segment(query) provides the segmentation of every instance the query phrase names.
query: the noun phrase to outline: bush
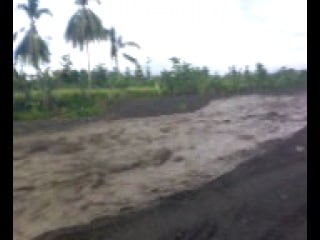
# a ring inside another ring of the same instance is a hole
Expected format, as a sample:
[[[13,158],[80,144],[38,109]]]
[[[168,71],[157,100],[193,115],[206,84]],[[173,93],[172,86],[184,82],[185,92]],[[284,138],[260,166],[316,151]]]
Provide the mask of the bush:
[[[33,91],[30,99],[27,100],[23,93],[19,92],[14,95],[13,116],[14,120],[28,120],[45,119],[54,117],[63,118],[70,118],[85,117],[100,114],[107,111],[109,107],[110,107],[122,100],[130,98],[138,98],[159,96],[159,91],[155,88],[145,87],[141,88],[135,87],[136,88],[118,89],[95,89],[88,91],[83,91],[79,89],[61,89],[53,91],[50,97],[50,109],[46,108],[46,106],[42,104],[44,97],[40,91]]]
[[[181,64],[178,60],[178,62],[174,62],[174,64],[171,71],[165,71],[161,73],[161,78],[159,82],[160,87],[161,91],[165,94],[173,95],[192,94],[204,94],[208,93],[210,85],[209,75],[207,71],[192,67],[190,64],[185,63]]]

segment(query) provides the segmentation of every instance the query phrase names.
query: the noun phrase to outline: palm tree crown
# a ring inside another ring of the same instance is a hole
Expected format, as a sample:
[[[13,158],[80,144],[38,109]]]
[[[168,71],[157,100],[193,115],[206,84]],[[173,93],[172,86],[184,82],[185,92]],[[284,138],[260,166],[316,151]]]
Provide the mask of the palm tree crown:
[[[110,50],[111,57],[115,62],[115,66],[117,71],[119,71],[118,54],[119,50],[128,46],[132,46],[137,48],[140,49],[140,46],[136,43],[132,41],[124,42],[121,36],[117,36],[114,28],[109,29],[111,30],[107,30],[111,43],[111,52]],[[139,66],[137,59],[127,54],[123,53],[123,57],[132,63],[135,64],[136,67]]]
[[[90,9],[85,8],[81,8],[72,16],[68,23],[67,28],[65,34],[65,38],[68,42],[72,42],[73,47],[79,47],[82,52],[84,46],[89,42],[99,40],[106,40],[107,34],[105,30],[99,17],[93,13]]]
[[[48,63],[50,54],[48,47],[46,43],[39,35],[36,28],[33,25],[27,32],[21,42],[18,46],[15,52],[15,59],[16,59],[20,58],[24,63],[32,65],[35,69],[39,70],[39,64],[44,63]]]
[[[28,4],[19,4],[18,3],[17,8],[22,10],[25,11],[32,23],[33,25],[35,21],[35,20],[39,19],[42,14],[45,14],[52,15],[51,11],[47,8],[43,8],[39,9],[38,7],[39,3],[39,0],[28,0]]]
[[[76,0],[75,4],[76,3],[78,5],[84,6],[88,5],[89,0]],[[99,4],[100,4],[100,1],[98,0],[95,1]]]
[[[39,70],[39,66],[41,63],[45,63],[49,62],[49,58],[50,54],[48,47],[46,43],[40,36],[35,25],[35,21],[39,19],[42,14],[52,15],[51,11],[46,8],[39,8],[39,0],[28,0],[28,4],[18,4],[16,8],[23,10],[28,16],[30,20],[30,28],[26,33],[22,40],[17,47],[14,55],[16,59],[21,59],[23,63],[32,65],[35,69]],[[23,27],[20,31],[24,31]],[[16,38],[16,36],[13,37]]]

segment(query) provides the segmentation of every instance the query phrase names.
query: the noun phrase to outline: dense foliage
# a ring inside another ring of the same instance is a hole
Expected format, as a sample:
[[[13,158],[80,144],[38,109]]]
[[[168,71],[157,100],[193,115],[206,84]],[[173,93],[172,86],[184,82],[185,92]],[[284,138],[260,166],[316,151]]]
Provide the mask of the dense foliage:
[[[246,67],[244,71],[238,70],[232,66],[227,74],[223,75],[215,74],[211,75],[206,67],[195,67],[176,58],[171,69],[163,71],[160,76],[144,76],[142,71],[138,74],[132,74],[128,69],[124,74],[113,71],[109,71],[102,65],[96,66],[91,72],[93,89],[89,90],[86,88],[87,70],[80,71],[72,69],[72,64],[68,56],[63,56],[62,69],[51,74],[46,70],[36,79],[27,82],[24,75],[21,75],[13,68],[14,94],[14,120],[28,120],[57,117],[62,118],[71,118],[89,116],[102,113],[108,111],[108,108],[121,100],[140,97],[147,97],[175,95],[182,95],[197,94],[202,95],[213,94],[229,94],[247,91],[251,91],[280,90],[293,87],[307,86],[307,71],[282,68],[275,72],[269,74],[261,63],[258,63],[255,70],[251,71]],[[46,93],[43,93],[41,84],[45,83],[46,88]],[[45,96],[49,96],[48,101],[44,104],[42,100]]]

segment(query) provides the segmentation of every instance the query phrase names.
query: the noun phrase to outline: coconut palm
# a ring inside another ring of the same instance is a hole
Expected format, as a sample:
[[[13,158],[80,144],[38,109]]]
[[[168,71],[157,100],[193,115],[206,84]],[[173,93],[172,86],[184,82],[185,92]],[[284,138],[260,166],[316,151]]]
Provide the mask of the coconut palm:
[[[141,68],[141,66],[137,59],[125,53],[122,54],[125,59],[127,59],[127,60],[135,65],[136,69],[139,68]]]
[[[24,11],[28,16],[30,20],[30,28],[26,33],[22,40],[17,47],[15,54],[15,59],[19,59],[23,63],[33,66],[37,71],[40,71],[40,64],[49,62],[49,57],[50,53],[46,42],[42,39],[38,33],[36,26],[36,22],[42,14],[52,15],[49,9],[45,8],[38,8],[39,2],[38,0],[28,0],[28,4],[18,4],[17,8]],[[17,38],[17,32],[14,36],[14,40]],[[23,27],[20,32],[24,31]]]
[[[88,63],[88,88],[91,89],[91,77],[90,62],[89,47],[89,43],[94,41],[105,40],[107,39],[107,31],[105,30],[99,17],[87,7],[89,0],[76,0],[76,4],[80,7],[78,11],[71,17],[67,25],[67,28],[65,34],[65,38],[67,42],[71,42],[74,47],[79,47],[81,52],[85,46],[86,48]],[[99,3],[100,5],[100,1],[96,1]]]
[[[39,8],[39,0],[28,0],[27,4],[18,4],[17,8],[25,12],[29,18],[30,22],[30,27],[18,45],[14,54],[14,59],[21,62],[21,67],[22,69],[24,64],[30,65],[34,67],[38,74],[40,74],[40,65],[43,63],[48,63],[50,54],[48,46],[46,42],[40,36],[37,30],[36,26],[36,22],[43,14],[52,15],[48,8]],[[25,81],[26,97],[29,98],[30,96],[30,92]],[[16,41],[18,33],[15,33],[13,37]],[[24,32],[24,28],[23,28],[18,32]],[[44,84],[43,89],[44,91]]]
[[[18,31],[13,32],[13,42],[14,44],[17,40],[20,34],[21,33],[25,31],[25,28],[24,27],[22,28]],[[13,53],[13,65],[17,64],[16,63],[15,55]]]
[[[123,57],[135,65],[135,74],[136,78],[141,80],[142,75],[143,77],[142,67],[140,63],[139,63],[137,59],[127,54],[123,53]]]
[[[37,30],[33,25],[27,32],[21,42],[18,46],[15,53],[15,59],[19,58],[22,62],[32,66],[38,71],[40,71],[40,64],[49,62],[49,57],[50,53],[47,44],[39,35]]]
[[[131,41],[125,42],[124,43],[121,36],[117,36],[116,32],[114,28],[110,28],[112,29],[108,30],[108,34],[110,38],[111,44],[111,52],[110,50],[111,58],[115,64],[115,68],[118,73],[119,71],[119,66],[118,55],[119,51],[127,46],[132,46],[137,48],[140,49],[140,46],[136,43]],[[127,54],[123,53],[122,56],[129,61],[135,65],[137,69],[140,66],[136,58],[133,57]]]

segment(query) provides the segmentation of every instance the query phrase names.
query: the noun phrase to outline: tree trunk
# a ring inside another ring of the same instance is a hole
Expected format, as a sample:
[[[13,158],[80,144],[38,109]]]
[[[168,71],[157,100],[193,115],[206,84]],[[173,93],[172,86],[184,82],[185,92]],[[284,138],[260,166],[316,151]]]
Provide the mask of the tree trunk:
[[[118,57],[116,54],[115,59],[115,66],[117,74],[119,73],[119,64]]]
[[[91,90],[91,82],[92,84],[91,74],[90,61],[89,46],[88,47],[89,43],[87,41],[86,46],[87,53],[88,65],[88,90]]]
[[[116,72],[115,77],[115,85],[119,80],[120,76],[119,75],[119,66],[118,55],[115,55],[114,59],[115,61],[115,68]],[[112,84],[111,88],[114,88],[114,84]]]
[[[19,78],[22,78],[20,79],[22,86],[25,96],[27,102],[28,101],[29,95],[29,93],[27,88],[27,84],[28,83],[24,82],[23,75],[23,63],[21,63],[20,67],[20,71]]]
[[[38,69],[37,70],[37,75],[36,75],[38,78],[40,82],[41,90],[45,97],[46,93],[46,89],[47,91],[46,86],[46,82],[44,81],[46,81],[43,77],[42,79],[41,72],[40,68]]]
[[[40,85],[43,97],[42,102],[43,107],[47,110],[50,110],[50,93],[49,93],[47,88],[46,79],[44,78],[42,78],[41,70],[39,67],[37,70],[37,75],[40,82]]]

